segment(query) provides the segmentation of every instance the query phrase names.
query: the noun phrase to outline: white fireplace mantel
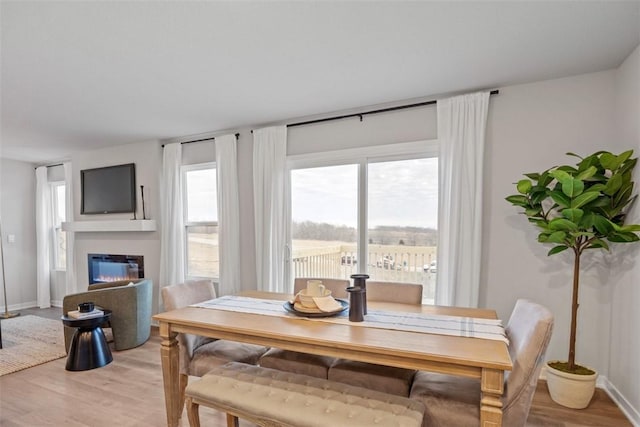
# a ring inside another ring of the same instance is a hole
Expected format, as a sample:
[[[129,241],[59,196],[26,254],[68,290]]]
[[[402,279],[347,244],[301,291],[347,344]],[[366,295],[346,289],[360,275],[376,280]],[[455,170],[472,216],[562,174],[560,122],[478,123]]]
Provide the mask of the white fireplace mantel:
[[[76,232],[130,232],[134,231],[147,232],[156,231],[157,227],[156,220],[145,220],[110,220],[88,221],[62,222],[62,230]]]

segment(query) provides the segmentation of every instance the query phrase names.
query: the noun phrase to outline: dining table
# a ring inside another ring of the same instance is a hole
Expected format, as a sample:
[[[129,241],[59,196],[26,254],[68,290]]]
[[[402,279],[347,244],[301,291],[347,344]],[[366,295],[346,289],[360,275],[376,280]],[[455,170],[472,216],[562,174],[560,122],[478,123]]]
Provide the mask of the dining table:
[[[293,315],[285,310],[285,306],[294,296],[286,294],[260,291],[244,291],[239,296],[260,300],[281,301],[282,315],[269,315],[190,306],[154,315],[154,319],[158,322],[161,341],[161,359],[168,427],[177,427],[182,412],[179,385],[179,356],[177,334],[185,333],[295,351],[396,367],[435,372],[479,379],[481,397],[478,403],[480,410],[480,426],[502,426],[502,398],[504,391],[504,374],[513,368],[506,340],[500,340],[430,333],[401,326],[387,329],[348,322],[329,322]],[[381,310],[388,312],[416,313],[430,316],[456,316],[475,319],[498,319],[494,309],[389,303],[368,301],[368,311]]]

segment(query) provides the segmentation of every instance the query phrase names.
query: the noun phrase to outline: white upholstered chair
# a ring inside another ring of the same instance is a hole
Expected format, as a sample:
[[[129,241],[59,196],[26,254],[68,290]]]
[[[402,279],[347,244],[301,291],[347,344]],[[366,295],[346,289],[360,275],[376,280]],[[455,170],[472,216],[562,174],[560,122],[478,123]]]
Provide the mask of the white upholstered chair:
[[[250,364],[256,364],[261,355],[267,351],[266,347],[224,340],[220,340],[189,334],[178,334],[180,366],[179,364],[180,379],[181,409],[184,405],[184,391],[187,385],[189,376],[202,376],[212,369],[232,361]],[[161,292],[165,309],[169,311],[216,298],[216,293],[213,283],[209,280],[195,280],[180,284],[164,287]]]
[[[329,368],[333,363],[335,359],[331,357],[309,354],[275,348],[271,348],[259,359],[259,365],[268,368],[327,379]],[[294,282],[294,294],[297,294],[300,290],[305,289],[307,280],[321,280],[324,286],[331,291],[334,298],[348,298],[346,288],[350,285],[350,281],[345,279],[311,278],[296,278]]]
[[[386,366],[343,359],[338,359],[330,367],[328,376],[330,380],[402,396],[408,396],[416,370]],[[367,301],[375,301],[421,305],[423,288],[421,284],[391,282],[367,281],[366,285],[367,291]]]
[[[553,330],[553,316],[545,307],[527,300],[521,299],[517,301],[506,328],[506,333],[509,340],[509,351],[513,364],[513,370],[505,373],[502,425],[512,427],[525,427],[544,356]],[[420,371],[415,375],[410,397],[424,403],[426,408],[423,426],[454,426],[463,427],[478,426],[480,419],[479,405],[481,392],[479,380]]]

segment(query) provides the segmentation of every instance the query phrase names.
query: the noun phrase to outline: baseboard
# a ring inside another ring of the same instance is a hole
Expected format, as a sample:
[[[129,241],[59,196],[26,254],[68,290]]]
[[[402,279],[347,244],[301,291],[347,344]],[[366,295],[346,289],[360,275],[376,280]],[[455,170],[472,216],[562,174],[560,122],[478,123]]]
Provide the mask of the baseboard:
[[[24,309],[30,308],[37,307],[37,301],[33,301],[31,302],[26,302],[18,304],[9,305],[7,308],[9,312],[15,312]]]
[[[635,427],[640,427],[640,413],[620,392],[605,376],[599,376],[597,383],[597,387],[604,389],[612,400],[613,400],[629,420]]]
[[[623,413],[635,427],[640,427],[640,412],[635,408],[633,406],[608,379],[605,375],[599,375],[596,381],[596,387],[604,390],[607,394]],[[546,380],[546,366],[543,366],[540,373],[539,379]]]

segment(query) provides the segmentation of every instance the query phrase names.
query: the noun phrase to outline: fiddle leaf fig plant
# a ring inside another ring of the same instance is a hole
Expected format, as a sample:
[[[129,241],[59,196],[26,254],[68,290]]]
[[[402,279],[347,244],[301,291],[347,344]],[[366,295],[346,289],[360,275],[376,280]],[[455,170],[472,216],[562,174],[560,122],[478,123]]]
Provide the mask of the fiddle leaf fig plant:
[[[580,264],[581,255],[588,249],[600,249],[610,250],[609,242],[626,243],[636,242],[640,240],[636,233],[640,231],[640,224],[625,224],[627,210],[635,199],[632,175],[638,158],[632,158],[633,149],[617,155],[604,151],[599,151],[584,158],[572,153],[566,154],[580,159],[576,165],[564,165],[556,166],[539,173],[524,173],[525,178],[516,183],[517,194],[509,196],[505,199],[513,205],[522,209],[529,222],[539,229],[538,242],[553,245],[548,252],[549,256],[569,250],[573,251],[573,282],[569,352],[566,366],[555,367],[571,373],[580,373],[583,368],[575,363],[576,336]]]

